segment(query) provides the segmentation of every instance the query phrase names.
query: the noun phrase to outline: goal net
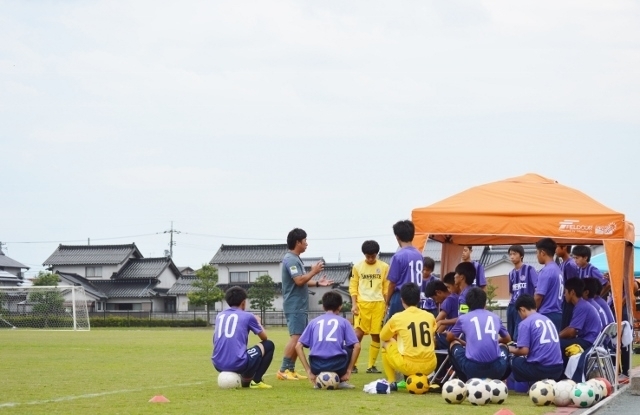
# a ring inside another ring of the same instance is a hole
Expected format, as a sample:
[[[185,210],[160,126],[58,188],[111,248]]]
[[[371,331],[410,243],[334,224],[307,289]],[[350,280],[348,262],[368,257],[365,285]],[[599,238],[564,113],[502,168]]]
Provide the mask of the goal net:
[[[87,305],[87,298],[83,287],[73,286],[42,286],[20,287],[0,287],[0,329],[85,330],[90,330],[89,316]]]

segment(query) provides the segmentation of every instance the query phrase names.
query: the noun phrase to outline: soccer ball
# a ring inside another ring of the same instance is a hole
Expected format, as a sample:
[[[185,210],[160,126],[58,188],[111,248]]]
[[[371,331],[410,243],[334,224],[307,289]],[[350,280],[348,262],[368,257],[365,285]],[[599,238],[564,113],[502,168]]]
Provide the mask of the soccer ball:
[[[586,383],[590,384],[594,390],[595,396],[595,402],[598,402],[603,399],[606,395],[606,386],[599,380],[595,379],[591,379],[586,382]]]
[[[478,406],[482,406],[487,404],[491,402],[492,391],[490,385],[484,380],[477,379],[467,383],[467,390],[468,394],[467,398],[469,402],[473,405]]]
[[[594,378],[602,383],[601,384],[604,386],[604,397],[611,395],[613,392],[613,388],[611,384],[607,379],[602,377]]]
[[[535,405],[540,406],[547,406],[551,404],[554,400],[555,396],[554,387],[549,383],[543,380],[534,383],[529,390],[529,396],[531,400]]]
[[[406,388],[410,394],[423,394],[429,391],[429,386],[428,377],[422,373],[418,373],[413,375],[408,376],[406,380]]]
[[[458,404],[462,403],[467,396],[467,389],[466,384],[459,379],[453,379],[448,381],[443,385],[442,392],[442,396],[447,403],[452,404]]]
[[[219,388],[224,389],[233,389],[241,387],[241,379],[240,375],[234,372],[223,371],[219,373],[218,378],[218,384]]]
[[[339,376],[334,372],[322,372],[317,375],[315,382],[316,387],[319,389],[333,390],[337,389],[340,382]]]
[[[572,391],[571,396],[573,404],[576,406],[583,408],[591,406],[595,401],[596,394],[592,385],[585,382],[583,382],[575,385],[574,389]]]
[[[572,402],[571,396],[575,383],[575,382],[567,380],[557,382],[554,388],[555,395],[554,400],[554,404],[559,407],[569,406]]]
[[[501,404],[507,399],[508,395],[508,389],[506,384],[500,380],[495,379],[488,381],[489,386],[491,390],[491,402],[495,404]]]

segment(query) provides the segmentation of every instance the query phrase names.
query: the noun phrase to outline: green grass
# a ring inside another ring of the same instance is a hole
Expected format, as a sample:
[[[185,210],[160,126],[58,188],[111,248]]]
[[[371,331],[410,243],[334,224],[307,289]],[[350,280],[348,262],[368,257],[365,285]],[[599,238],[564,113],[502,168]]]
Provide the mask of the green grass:
[[[416,396],[401,392],[385,396],[364,394],[361,386],[381,376],[361,373],[353,376],[352,381],[358,388],[351,390],[329,391],[313,390],[308,381],[276,381],[275,376],[288,335],[284,329],[268,329],[269,336],[276,343],[276,356],[265,380],[275,388],[269,390],[218,390],[216,380],[217,374],[211,364],[211,332],[207,329],[95,329],[89,332],[46,332],[15,330],[0,330],[0,370],[2,381],[0,389],[0,414],[69,414],[74,413],[109,414],[191,414],[264,413],[318,414],[337,413],[364,414],[375,412],[404,415],[419,410],[423,413],[491,415],[503,407],[507,407],[517,414],[542,414],[554,409],[534,407],[525,395],[512,393],[505,404],[474,408],[469,404],[447,405],[438,394]],[[155,395],[164,395],[172,402],[164,404],[147,403]],[[365,369],[368,347],[366,340],[359,367]],[[634,355],[634,366],[640,363]]]

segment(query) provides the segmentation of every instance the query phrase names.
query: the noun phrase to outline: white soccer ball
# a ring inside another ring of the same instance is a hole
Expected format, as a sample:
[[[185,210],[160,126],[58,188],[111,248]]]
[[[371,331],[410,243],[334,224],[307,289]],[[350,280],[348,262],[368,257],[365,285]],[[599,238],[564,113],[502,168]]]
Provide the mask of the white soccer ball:
[[[491,390],[491,402],[495,404],[501,404],[507,399],[508,395],[508,389],[506,384],[500,380],[495,379],[488,381],[489,386]]]
[[[556,383],[554,387],[555,398],[554,396],[554,404],[559,407],[563,407],[572,404],[572,400],[571,396],[575,383],[575,382],[568,380],[564,380]]]
[[[337,389],[340,382],[339,376],[334,372],[322,372],[317,375],[315,382],[316,387],[319,389],[333,390]]]
[[[606,388],[602,382],[598,380],[594,379],[589,379],[586,383],[590,384],[593,387],[595,395],[595,402],[598,402],[603,399],[606,395]]]
[[[218,378],[218,384],[219,388],[224,389],[233,389],[241,387],[241,378],[239,374],[232,372],[224,371],[219,373]]]
[[[595,403],[596,394],[592,385],[586,382],[582,382],[575,385],[572,391],[571,397],[574,405],[582,408],[589,407]]]
[[[543,380],[537,382],[533,384],[529,390],[529,396],[531,400],[535,405],[540,406],[547,406],[554,402],[555,394],[553,385]]]
[[[467,399],[472,405],[478,406],[482,406],[487,404],[491,402],[491,388],[487,382],[483,380],[479,379],[468,381],[467,386],[467,390],[468,394]]]
[[[463,402],[467,396],[467,387],[465,383],[459,379],[453,379],[448,381],[443,385],[442,390],[442,396],[447,403],[452,404],[459,404]]]

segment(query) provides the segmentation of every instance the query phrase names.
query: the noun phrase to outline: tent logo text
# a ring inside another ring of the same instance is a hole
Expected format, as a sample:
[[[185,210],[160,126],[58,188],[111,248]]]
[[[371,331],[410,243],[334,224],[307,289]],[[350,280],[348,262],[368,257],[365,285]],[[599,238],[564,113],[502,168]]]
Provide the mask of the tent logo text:
[[[616,229],[616,225],[615,222],[612,222],[607,225],[601,226],[603,225],[597,226],[596,225],[595,232],[596,234],[601,235],[612,235]]]
[[[559,222],[559,230],[563,232],[582,233],[589,233],[593,232],[593,225],[587,225],[579,224],[580,220],[566,219]]]

